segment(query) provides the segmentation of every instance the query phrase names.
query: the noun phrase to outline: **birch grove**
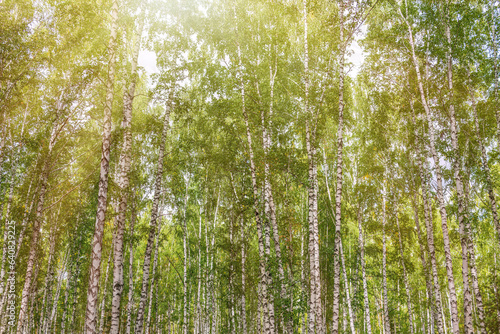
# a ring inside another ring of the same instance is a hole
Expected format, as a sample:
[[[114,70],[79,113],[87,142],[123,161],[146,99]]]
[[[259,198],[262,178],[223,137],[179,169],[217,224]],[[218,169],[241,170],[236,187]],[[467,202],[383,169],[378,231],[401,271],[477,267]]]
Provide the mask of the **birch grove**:
[[[361,0],[204,0],[95,1],[5,0],[0,6],[0,271],[0,333],[227,334],[376,334],[471,334],[500,333],[500,220],[498,210],[500,171],[499,37],[500,1]]]

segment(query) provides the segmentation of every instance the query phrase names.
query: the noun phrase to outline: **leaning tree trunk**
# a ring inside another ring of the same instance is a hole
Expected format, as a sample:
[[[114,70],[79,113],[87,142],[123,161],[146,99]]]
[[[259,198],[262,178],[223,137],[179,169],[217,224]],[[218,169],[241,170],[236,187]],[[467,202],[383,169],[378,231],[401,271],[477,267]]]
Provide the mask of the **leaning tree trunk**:
[[[434,161],[434,169],[437,180],[437,194],[440,210],[445,256],[445,260],[448,282],[448,286],[450,297],[450,305],[452,324],[452,328],[453,334],[459,334],[458,310],[457,303],[457,299],[453,271],[452,259],[447,219],[446,205],[444,195],[442,175],[439,159],[435,145],[436,139],[431,117],[431,112],[425,96],[418,60],[416,56],[412,27],[399,10],[399,13],[407,26],[409,34],[409,38],[412,54],[412,59],[417,76],[417,81],[422,103],[424,107],[428,125],[428,134],[431,153]]]
[[[141,41],[143,27],[144,25],[144,15],[142,12],[141,16],[136,38],[137,38],[134,48],[131,65],[130,82],[128,89],[125,91],[123,101],[123,120],[122,122],[123,136],[122,150],[119,162],[120,172],[118,184],[120,189],[120,197],[118,209],[118,215],[115,222],[115,230],[114,255],[113,284],[111,313],[111,321],[110,334],[118,334],[120,321],[120,306],[124,283],[123,276],[123,237],[125,225],[129,187],[129,176],[131,164],[131,159],[130,154],[132,146],[131,124],[132,120],[133,101],[137,79],[137,64]]]
[[[0,265],[0,295],[4,296],[4,290],[5,268],[5,264],[7,257],[8,242],[9,230],[9,225],[15,224],[12,220],[9,224],[11,207],[13,199],[14,186],[16,181],[18,159],[15,159],[14,165],[12,169],[11,176],[11,180],[9,189],[9,193],[7,201],[5,218],[4,229],[3,242],[2,253],[2,257]],[[3,212],[3,205],[0,209],[1,211],[0,216]],[[0,217],[0,221],[2,220]]]
[[[92,243],[91,260],[85,322],[85,330],[86,334],[96,334],[97,310],[99,283],[102,252],[102,242],[104,231],[104,224],[107,208],[107,200],[111,134],[112,121],[111,117],[114,94],[115,65],[116,61],[116,47],[118,12],[118,0],[113,0],[111,15],[112,18],[109,45],[108,73],[106,85],[106,99],[104,111],[104,122],[102,138],[102,153],[100,167],[100,172],[98,198],[98,203],[94,234]]]
[[[25,282],[22,292],[17,327],[17,334],[22,334],[23,332],[24,323],[28,309],[28,302],[30,297],[30,293],[32,289],[33,277],[33,271],[37,257],[37,247],[40,234],[43,213],[48,181],[51,165],[51,154],[57,139],[60,129],[57,125],[58,123],[56,118],[53,124],[47,152],[40,177],[39,198],[36,213],[33,224],[32,235],[29,250],[26,273],[24,278]]]
[[[165,145],[167,134],[169,128],[170,112],[170,100],[166,107],[163,123],[163,128],[160,141],[160,145],[156,172],[155,177],[155,187],[154,196],[151,213],[150,229],[144,256],[143,273],[141,291],[141,297],[138,308],[136,321],[135,332],[137,334],[142,334],[144,319],[144,313],[147,299],[147,295],[149,280],[149,273],[151,262],[151,254],[155,235],[157,229],[158,209],[162,186],[163,166],[163,162],[165,151]]]
[[[33,207],[36,201],[36,198],[39,188],[38,186],[33,193],[33,194],[30,193],[31,187],[33,184],[33,179],[30,183],[27,193],[28,200],[32,194],[32,198],[29,205],[25,205],[29,209],[23,213],[24,216],[21,225],[21,231],[17,239],[13,260],[14,264],[14,268],[9,268],[11,269],[9,274],[10,278],[13,278],[15,271],[15,263],[17,263],[17,260],[24,236]],[[4,312],[4,307],[7,300],[8,294],[2,292],[2,297],[0,300],[0,332],[3,332],[5,330],[3,326],[6,314]],[[6,284],[5,283],[2,279],[2,283]]]

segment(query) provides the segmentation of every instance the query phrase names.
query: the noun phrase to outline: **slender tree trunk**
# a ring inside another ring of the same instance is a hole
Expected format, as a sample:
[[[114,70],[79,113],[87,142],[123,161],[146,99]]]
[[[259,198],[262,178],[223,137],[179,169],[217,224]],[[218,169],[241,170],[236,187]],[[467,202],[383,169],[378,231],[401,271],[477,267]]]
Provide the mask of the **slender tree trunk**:
[[[201,334],[201,318],[202,320],[201,311],[201,284],[202,280],[201,261],[202,234],[202,214],[201,207],[200,205],[199,216],[198,251],[198,264],[197,287],[197,293],[196,312],[196,316],[194,330],[194,334]]]
[[[364,239],[362,229],[362,223],[361,225],[362,220],[361,207],[360,207],[357,214],[358,218],[359,240],[358,238],[360,250],[360,259],[362,271],[363,289],[364,302],[364,306],[366,329],[366,334],[372,334],[370,314],[370,310],[368,292],[366,276],[365,262],[364,245]]]
[[[152,311],[153,303],[152,304],[153,298],[157,299],[159,297],[157,296],[153,296],[153,291],[154,285],[157,280],[155,279],[158,260],[159,237],[161,232],[161,226],[160,226],[157,232],[156,239],[156,243],[154,256],[152,272],[151,277],[151,284],[149,294],[149,300],[147,320],[146,320],[144,333],[149,334],[150,332],[150,327]]]
[[[337,182],[336,187],[336,193],[335,200],[336,204],[335,215],[335,236],[334,255],[333,259],[334,265],[333,290],[334,288],[333,301],[333,313],[332,334],[338,334],[339,302],[340,304],[340,274],[339,251],[341,240],[341,222],[342,216],[341,212],[342,204],[342,187],[343,177],[342,173],[343,169],[343,124],[344,102],[344,65],[345,47],[346,47],[344,39],[344,19],[343,15],[344,5],[344,1],[340,0],[339,7],[339,16],[340,28],[339,26],[340,41],[339,48],[340,48],[339,71],[339,120],[337,138],[337,155],[336,178]]]
[[[97,310],[97,304],[99,285],[101,260],[102,254],[102,243],[107,206],[108,179],[110,154],[112,121],[111,117],[114,94],[115,65],[116,61],[116,43],[119,0],[113,0],[111,15],[112,19],[109,46],[108,73],[106,85],[106,99],[104,111],[104,123],[102,139],[102,152],[100,168],[98,203],[94,234],[92,243],[91,262],[85,322],[85,334],[96,334]]]
[[[253,200],[254,212],[256,220],[258,236],[259,252],[260,283],[259,296],[259,301],[264,307],[263,318],[264,330],[264,334],[270,333],[271,324],[268,309],[268,304],[267,277],[268,277],[262,229],[263,226],[261,216],[259,210],[259,191],[257,183],[253,148],[248,116],[245,103],[245,88],[242,70],[241,48],[238,43],[238,54],[239,66],[238,73],[240,81],[241,96],[242,102],[242,111],[244,118],[246,129],[246,133],[248,145],[248,149],[250,160],[250,165],[253,193]],[[260,318],[259,316],[258,324],[260,324]]]
[[[187,334],[188,329],[187,316],[188,295],[187,288],[187,284],[188,256],[187,244],[188,240],[187,241],[188,236],[187,225],[187,213],[188,197],[189,179],[186,184],[186,192],[184,202],[184,206],[183,229],[183,287],[183,334]]]
[[[24,212],[24,217],[21,226],[21,231],[17,239],[16,247],[13,262],[14,260],[14,264],[17,263],[17,260],[24,236],[33,207],[36,201],[37,195],[40,189],[38,185],[33,193],[32,199],[29,205],[25,206],[30,208]],[[8,295],[7,293],[2,293],[2,297],[0,300],[0,334],[5,330],[4,325],[6,318],[6,314],[4,311],[4,307],[6,303]],[[10,268],[9,276],[6,280],[8,283],[9,281],[14,282],[15,280],[15,264],[13,270]],[[30,196],[30,192],[32,184],[31,181],[27,194],[27,198],[31,197]]]
[[[469,228],[468,233],[468,240],[469,264],[471,276],[472,288],[474,294],[476,305],[478,323],[479,329],[479,333],[486,334],[485,321],[484,308],[477,273],[477,269],[475,261],[476,258],[475,253],[474,245],[472,242],[473,238],[471,230]],[[464,189],[464,203],[467,208],[469,205],[469,182],[467,179],[470,179],[470,172],[469,170],[467,173],[468,177],[466,178]]]
[[[350,330],[352,334],[356,334],[356,331],[354,325],[354,314],[352,308],[352,303],[349,285],[349,283],[345,266],[345,262],[342,243],[341,241],[340,246],[340,253],[342,269],[344,280],[345,289],[349,319]]]
[[[29,294],[31,300],[29,301],[30,307],[28,315],[28,319],[26,319],[25,324],[23,328],[17,328],[17,331],[21,331],[23,333],[30,333],[34,331],[34,322],[35,314],[39,314],[39,302],[35,298],[38,293],[38,285],[34,284]],[[33,278],[33,282],[36,282],[38,277],[40,266],[36,265],[35,272]],[[14,328],[11,326],[11,333],[14,333]]]
[[[426,251],[423,240],[422,233],[419,220],[416,193],[416,188],[413,179],[411,181],[414,189],[412,191],[413,198],[412,199],[412,206],[414,213],[414,219],[417,232],[417,236],[419,241],[420,255],[421,260],[422,264],[422,268],[425,276],[426,288],[426,304],[425,302],[427,308],[432,308],[432,297],[431,280],[430,273],[427,262],[426,257]],[[423,329],[423,333],[426,333],[424,318],[422,318]],[[433,310],[433,319],[437,319],[439,315]],[[418,305],[421,305],[420,300]],[[417,326],[416,322],[414,326]]]
[[[155,187],[154,196],[151,214],[150,229],[148,239],[144,256],[143,273],[141,291],[141,298],[139,303],[136,321],[135,332],[137,334],[142,334],[144,318],[144,313],[146,304],[149,279],[149,273],[151,262],[151,254],[155,235],[157,229],[158,209],[162,186],[163,166],[163,162],[165,151],[165,143],[169,127],[170,105],[170,100],[166,107],[163,123],[163,128],[160,143],[156,174],[155,175]]]
[[[10,226],[13,222],[9,223],[11,206],[12,204],[14,188],[14,185],[16,181],[17,167],[17,158],[11,173],[11,180],[9,190],[9,195],[7,201],[5,218],[3,239],[2,256],[0,267],[0,295],[4,296],[4,283],[6,271],[5,270],[5,264],[7,257],[8,247],[9,224]],[[0,216],[3,212],[3,205],[1,209]],[[1,222],[1,216],[0,219]]]
[[[301,231],[301,257],[300,255],[301,263],[301,282],[302,294],[303,298],[307,300],[307,287],[305,275],[306,270],[305,265],[306,267],[305,262],[306,256],[304,248],[304,233],[305,232]],[[301,324],[301,332],[305,333],[306,334],[308,333],[308,327],[306,321],[306,315],[308,319],[309,317],[309,313],[307,311],[303,313]]]
[[[408,314],[410,327],[410,333],[412,334],[415,332],[414,323],[413,312],[411,300],[411,295],[410,288],[408,280],[404,258],[403,246],[400,227],[399,222],[398,208],[398,204],[396,202],[395,207],[395,213],[394,213],[398,230],[399,245],[401,258],[401,263],[403,271],[403,277],[407,299]]]
[[[270,105],[268,118],[269,118],[267,127],[264,113],[264,109],[261,109],[263,148],[265,160],[265,210],[266,215],[271,224],[275,252],[278,269],[279,280],[278,284],[280,291],[280,298],[282,304],[286,302],[287,296],[285,284],[285,277],[283,268],[280,244],[278,226],[276,216],[276,211],[270,178],[270,164],[268,158],[269,150],[271,146],[272,128],[273,105],[274,93],[274,82],[277,70],[275,67],[274,71],[270,65]],[[290,309],[287,308],[287,313],[284,317],[286,322],[286,327],[283,328],[286,334],[290,327]],[[281,320],[283,317],[283,312],[280,312]]]
[[[496,37],[496,30],[494,8],[494,2],[490,2],[491,18],[490,24],[491,30],[492,49],[493,53],[494,82],[494,96],[496,104],[495,112],[496,122],[497,150],[500,150],[500,111],[498,107],[498,53]],[[499,240],[500,238],[500,226],[498,224],[497,229]]]
[[[26,121],[26,117],[28,109],[27,104],[26,106],[22,126],[21,125],[20,138],[17,150],[17,154],[14,158],[13,164],[11,172],[11,176],[8,199],[7,200],[5,217],[4,230],[2,256],[0,267],[0,295],[4,296],[5,266],[5,262],[8,254],[13,255],[12,248],[8,249],[7,245],[10,244],[8,240],[9,231],[10,230],[8,225],[12,225],[13,221],[9,222],[11,214],[11,209],[13,198],[14,187],[16,183],[17,172],[21,151],[22,143]],[[1,154],[2,149],[5,144],[5,134],[0,145],[0,156],[3,158]],[[4,204],[0,208],[0,221],[1,223],[4,209]],[[27,195],[29,199],[29,190],[31,189],[32,179],[31,179]],[[0,306],[0,315],[2,314],[3,308],[3,302]],[[3,162],[0,159],[0,169]],[[6,124],[4,127],[6,133]],[[22,244],[18,244],[18,247]],[[11,270],[12,273],[15,270]]]
[[[304,113],[308,119],[306,121],[306,144],[308,159],[308,202],[309,210],[308,214],[309,232],[309,254],[310,258],[309,262],[310,268],[310,293],[309,304],[308,331],[310,334],[319,333],[324,333],[322,316],[321,299],[319,257],[319,243],[318,220],[317,195],[318,193],[316,157],[315,134],[316,130],[314,113],[309,106],[309,91],[310,87],[309,76],[309,64],[307,8],[307,1],[303,0],[303,6],[304,28],[304,76],[305,88]]]
[[[246,311],[246,266],[245,268],[246,260],[245,239],[244,220],[242,215],[241,220],[241,276],[242,287],[241,306],[241,316],[242,330],[242,334],[247,334]]]
[[[427,242],[429,253],[430,263],[430,267],[432,275],[432,279],[434,290],[434,301],[433,314],[436,322],[438,333],[441,334],[446,331],[443,322],[445,319],[441,316],[442,312],[441,296],[437,268],[437,264],[435,250],[434,235],[432,218],[431,201],[430,202],[428,175],[425,168],[421,151],[421,146],[418,141],[416,144],[416,153],[417,157],[416,159],[420,177],[424,208],[424,216],[427,234]],[[413,104],[413,100],[410,100],[410,105],[412,112],[412,118],[415,131],[415,135],[418,139],[417,126]],[[414,216],[417,223],[418,221],[418,213],[415,199],[414,208]]]
[[[453,153],[453,166],[455,183],[458,200],[458,212],[459,228],[461,236],[462,256],[462,270],[464,302],[463,304],[464,310],[464,328],[466,334],[473,333],[472,300],[472,296],[469,284],[468,242],[473,242],[468,240],[468,229],[467,212],[464,201],[463,185],[460,173],[459,153],[458,140],[457,136],[458,130],[455,115],[453,84],[451,38],[449,20],[449,7],[446,10],[446,26],[445,30],[447,39],[447,75],[450,105],[449,106],[450,128]],[[456,325],[453,326],[458,328],[458,316],[457,314]]]
[[[212,321],[211,324],[211,333],[214,334],[216,333],[217,325],[217,311],[218,307],[216,297],[216,286],[214,278],[214,265],[216,257],[215,250],[216,252],[215,245],[215,239],[216,227],[218,212],[220,201],[220,187],[219,189],[215,213],[213,222],[211,243],[210,247],[211,251],[210,268],[210,279],[209,277],[210,284],[211,306]]]
[[[498,305],[500,305],[499,300],[500,302],[500,292],[498,289],[498,284],[497,286],[496,282],[498,279],[498,273],[497,269],[498,267],[497,260],[497,256],[495,252],[494,257],[494,266],[493,277],[497,278],[492,285],[493,287],[494,297],[498,304],[495,308],[497,324],[498,326],[499,332],[500,334],[500,309]]]
[[[4,149],[6,141],[7,135],[7,129],[10,118],[6,123],[5,120],[2,116],[2,123],[4,124],[2,128],[2,134],[0,142],[0,171],[2,170],[3,162],[5,155]],[[3,207],[2,210],[0,214],[3,213]]]
[[[383,245],[382,271],[382,277],[383,299],[383,315],[385,331],[386,334],[391,334],[391,330],[390,323],[388,305],[388,293],[387,288],[386,259],[387,255],[386,248],[386,204],[386,193],[385,184],[384,184],[382,204],[382,221],[383,225],[382,230],[383,235],[382,239]]]
[[[229,233],[229,252],[230,256],[229,259],[230,263],[229,268],[229,290],[230,312],[230,334],[236,334],[235,317],[235,311],[234,302],[235,304],[234,296],[235,292],[234,285],[234,268],[233,261],[234,257],[233,248],[233,219],[231,216],[230,220]]]
[[[104,321],[106,306],[106,298],[108,290],[108,286],[109,272],[112,255],[112,252],[110,252],[108,259],[106,268],[104,284],[102,298],[100,308],[100,318],[98,324],[99,328],[99,332],[97,333],[103,333],[104,327]]]
[[[481,159],[483,170],[485,174],[486,180],[486,184],[494,224],[497,230],[500,245],[500,221],[499,221],[497,205],[495,195],[493,188],[493,182],[491,177],[491,173],[488,162],[488,159],[480,129],[479,120],[477,112],[477,105],[473,90],[471,93],[471,101],[473,113],[475,128],[475,133],[480,147]]]
[[[134,244],[133,240],[134,236],[134,228],[136,217],[135,207],[133,208],[131,214],[129,244],[129,285],[127,311],[126,334],[130,334],[131,329],[132,315],[132,310],[134,302],[133,296],[134,296],[133,264],[134,258]]]
[[[208,309],[210,301],[209,296],[209,283],[210,285],[209,276],[209,251],[210,253],[208,238],[208,214],[206,214],[205,229],[205,247],[206,263],[204,271],[204,293],[203,291],[204,298],[203,329],[203,334],[208,334],[209,332],[208,325],[209,327],[209,314]]]
[[[70,327],[69,325],[70,333],[74,334],[74,328],[76,327],[74,323],[76,309],[77,297],[77,292],[78,284],[77,279],[79,275],[81,269],[77,267],[75,276],[75,280],[73,285],[72,296],[72,308],[70,317],[69,321]]]
[[[63,308],[63,312],[61,322],[61,334],[65,334],[66,332],[66,325],[68,314],[70,291],[73,280],[73,271],[71,268],[72,264],[70,264],[69,275],[66,279],[65,295]],[[68,261],[70,261],[69,257],[68,256]]]
[[[59,129],[57,120],[59,116],[57,115],[55,120],[52,125],[52,129],[47,153],[40,176],[40,184],[37,208],[35,217],[33,223],[33,227],[28,256],[26,273],[24,278],[25,280],[24,286],[22,291],[20,308],[17,327],[17,334],[22,334],[25,320],[28,309],[28,302],[30,297],[30,293],[32,289],[33,277],[33,271],[37,257],[37,250],[38,240],[40,236],[40,232],[43,216],[42,218],[43,213],[46,193],[51,164],[51,154],[57,139]]]
[[[121,296],[122,296],[124,282],[123,275],[123,238],[128,201],[129,183],[129,175],[131,163],[131,159],[130,154],[132,146],[131,124],[132,120],[133,101],[137,79],[137,64],[141,41],[143,27],[144,25],[144,12],[141,15],[132,57],[130,79],[129,88],[124,92],[123,103],[123,118],[122,122],[123,136],[122,149],[119,162],[120,173],[118,182],[120,189],[120,197],[118,209],[118,215],[115,224],[116,233],[114,247],[113,289],[112,294],[111,321],[110,334],[119,334]]]
[[[42,308],[40,317],[41,321],[40,333],[44,333],[47,331],[48,313],[50,306],[49,300],[51,299],[52,291],[52,281],[55,275],[54,270],[52,263],[53,258],[55,254],[55,250],[56,240],[54,230],[56,225],[53,225],[50,231],[49,244],[49,254],[47,264],[47,273],[45,278],[44,291],[44,295],[42,301]]]
[[[448,287],[450,295],[451,313],[452,325],[453,334],[459,334],[458,312],[456,292],[453,271],[452,259],[449,236],[447,221],[447,214],[445,204],[442,174],[438,155],[435,146],[435,134],[432,122],[430,110],[424,91],[420,71],[418,60],[416,56],[412,29],[409,23],[400,11],[399,12],[400,16],[404,19],[408,29],[409,35],[409,40],[412,52],[412,58],[417,76],[417,82],[423,106],[426,114],[429,130],[428,134],[431,153],[434,161],[434,169],[437,180],[437,194],[440,210],[445,256],[445,262],[447,273],[448,283]]]
[[[66,271],[69,251],[66,255],[62,265],[61,270],[59,274],[58,282],[55,295],[54,294],[54,298],[52,302],[52,307],[48,321],[48,325],[47,323],[45,334],[53,333],[57,332],[56,328],[57,323],[55,323],[55,320],[58,320],[56,316],[58,308],[58,304],[61,288],[63,277]],[[54,324],[54,328],[52,329],[53,324]]]

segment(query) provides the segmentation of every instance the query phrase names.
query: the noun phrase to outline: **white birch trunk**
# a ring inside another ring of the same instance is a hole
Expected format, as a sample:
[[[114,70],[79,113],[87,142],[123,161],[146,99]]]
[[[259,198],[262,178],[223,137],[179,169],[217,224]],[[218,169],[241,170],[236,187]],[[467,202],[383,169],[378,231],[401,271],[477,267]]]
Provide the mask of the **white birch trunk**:
[[[160,226],[157,232],[156,239],[155,251],[154,255],[153,266],[151,276],[151,282],[148,300],[149,300],[148,310],[147,321],[146,319],[144,334],[150,334],[150,329],[149,331],[151,321],[152,309],[153,303],[152,302],[154,297],[153,294],[153,289],[154,285],[157,281],[155,277],[156,276],[156,272],[158,260],[159,237],[161,232],[161,226]],[[159,296],[156,296],[156,300],[157,298]]]
[[[183,334],[187,334],[188,328],[187,311],[188,305],[187,278],[188,262],[187,264],[188,259],[187,242],[188,233],[187,228],[187,209],[188,197],[189,179],[186,184],[186,192],[184,202],[184,206],[183,229]]]
[[[404,21],[408,28],[409,38],[412,54],[412,59],[417,76],[417,82],[423,106],[426,114],[429,131],[428,135],[431,153],[434,161],[434,169],[437,180],[437,193],[440,210],[445,256],[445,260],[448,282],[448,287],[450,295],[451,313],[453,334],[459,334],[458,313],[456,292],[453,271],[452,259],[447,220],[446,204],[445,202],[441,168],[439,158],[435,146],[435,134],[432,122],[430,109],[426,99],[423,87],[419,64],[416,55],[412,28],[410,24],[399,9],[399,14]]]
[[[467,218],[467,210],[465,206],[465,201],[459,161],[458,132],[457,124],[455,116],[454,96],[453,87],[452,58],[451,53],[451,38],[449,22],[449,6],[446,10],[446,26],[445,31],[447,39],[447,73],[449,100],[451,102],[449,106],[450,128],[452,145],[454,177],[458,200],[458,214],[459,228],[461,236],[462,256],[462,268],[463,290],[464,300],[463,304],[464,312],[464,329],[466,334],[473,333],[472,300],[471,290],[469,284],[468,244],[468,235],[469,226]],[[458,329],[458,312],[454,307],[452,298],[452,320],[455,333]]]
[[[428,175],[425,171],[427,166],[424,166],[423,157],[421,153],[421,146],[419,142],[416,143],[417,164],[420,177],[424,208],[424,216],[427,235],[427,243],[429,252],[430,272],[434,289],[433,296],[434,296],[433,315],[436,322],[437,330],[439,334],[445,333],[444,317],[441,316],[442,312],[441,296],[437,268],[437,264],[435,252],[434,234],[433,227],[431,202],[430,200]],[[417,131],[416,124],[415,113],[412,100],[410,100],[410,104],[412,112],[412,118],[415,129],[415,136],[419,138]],[[416,201],[414,207],[415,220],[418,221],[418,214],[416,205]]]
[[[339,302],[340,304],[340,268],[339,253],[341,245],[341,221],[342,217],[341,210],[342,205],[343,159],[343,124],[344,102],[344,68],[346,41],[344,41],[344,1],[340,0],[339,7],[339,31],[340,37],[339,82],[339,120],[337,136],[337,162],[336,171],[335,220],[335,235],[334,256],[333,260],[334,264],[334,270],[333,287],[334,291],[333,298],[333,305],[332,334],[338,334]]]
[[[387,258],[386,249],[386,194],[385,179],[384,181],[384,185],[382,201],[382,228],[383,238],[382,236],[383,244],[382,272],[383,303],[383,315],[385,334],[391,334],[390,321],[389,317],[388,304],[387,278],[386,269],[386,261],[387,263],[386,256]],[[386,176],[384,173],[384,179]]]
[[[157,164],[157,169],[155,175],[154,196],[151,214],[150,229],[148,239],[144,256],[143,273],[141,291],[141,296],[138,308],[135,330],[135,334],[142,334],[144,319],[144,314],[146,303],[149,280],[149,273],[151,262],[151,254],[153,246],[154,237],[157,229],[158,209],[162,187],[163,167],[163,160],[165,152],[165,143],[169,127],[170,105],[170,101],[167,102],[163,124],[163,128],[160,141],[160,145]]]
[[[394,213],[398,230],[399,247],[400,249],[401,263],[403,271],[403,278],[405,286],[405,290],[407,297],[407,301],[408,313],[410,328],[410,334],[414,334],[416,329],[414,326],[415,321],[414,321],[412,305],[411,300],[411,293],[406,270],[406,266],[404,261],[404,257],[403,246],[400,227],[399,222],[399,218],[398,205],[396,202],[395,207],[395,213]]]
[[[259,293],[259,300],[261,304],[260,310],[264,306],[263,318],[264,330],[264,334],[270,333],[270,324],[268,308],[268,304],[267,277],[268,277],[262,229],[263,226],[261,216],[259,210],[259,192],[257,182],[253,148],[248,116],[246,109],[245,98],[245,87],[242,69],[241,49],[238,43],[238,73],[240,84],[242,108],[242,112],[244,117],[250,162],[250,167],[253,192],[253,200],[254,212],[256,220],[258,236],[259,252],[259,261],[260,277],[259,282],[260,286]],[[260,326],[260,318],[258,321],[258,326]]]
[[[96,334],[97,309],[101,261],[102,253],[102,242],[104,231],[104,224],[107,208],[108,179],[110,154],[112,121],[111,117],[114,92],[115,66],[116,60],[116,41],[118,29],[117,23],[118,19],[118,0],[113,0],[111,15],[112,20],[109,44],[108,48],[109,52],[108,59],[108,73],[106,85],[106,98],[104,112],[104,122],[102,138],[102,152],[100,168],[98,203],[94,234],[92,244],[91,261],[85,322],[85,328],[84,330],[86,334]]]
[[[242,215],[241,220],[241,269],[242,267],[241,276],[242,287],[241,306],[241,316],[242,330],[242,334],[247,334],[246,307],[246,266],[245,268],[246,261],[245,240],[244,221]]]
[[[40,176],[40,184],[37,208],[35,217],[33,223],[32,237],[30,243],[26,273],[24,279],[25,281],[22,292],[16,334],[22,334],[28,309],[28,304],[30,297],[30,293],[32,289],[33,279],[33,271],[37,257],[37,247],[43,216],[43,212],[48,184],[48,180],[51,164],[51,154],[57,139],[59,132],[58,121],[57,123],[58,114],[56,119],[52,125],[52,129],[47,153]]]
[[[368,293],[366,274],[365,262],[364,243],[364,239],[362,230],[362,226],[361,221],[362,223],[361,206],[358,210],[358,219],[359,239],[358,239],[360,250],[360,259],[362,271],[363,290],[364,304],[364,308],[366,328],[366,334],[372,334],[370,314],[370,309]]]
[[[119,162],[120,173],[118,183],[120,192],[120,196],[118,210],[118,215],[115,222],[116,235],[114,245],[114,258],[113,281],[110,334],[119,334],[121,297],[122,295],[124,282],[123,275],[123,239],[128,200],[129,184],[129,175],[131,163],[130,153],[132,148],[132,141],[131,128],[133,104],[137,79],[137,65],[144,23],[144,12],[141,16],[135,42],[131,63],[130,82],[128,88],[124,93],[123,104],[123,118],[122,122],[123,138],[122,149]]]
[[[129,285],[127,311],[127,316],[125,333],[130,334],[131,329],[132,315],[132,310],[134,302],[134,284],[133,276],[134,246],[133,240],[134,236],[134,227],[136,218],[136,214],[135,209],[132,209],[131,216],[130,226],[129,255]]]
[[[342,244],[341,240],[340,247],[340,252],[341,262],[344,279],[345,290],[347,302],[347,306],[349,319],[350,330],[352,334],[356,334],[356,331],[354,325],[354,314],[352,308],[352,304],[350,290],[349,283],[345,266],[345,262]]]
[[[98,333],[103,333],[104,327],[104,321],[106,305],[106,297],[108,290],[109,269],[112,256],[112,252],[110,252],[107,263],[105,276],[104,285],[101,303],[100,308],[100,318],[98,322],[99,329]]]

